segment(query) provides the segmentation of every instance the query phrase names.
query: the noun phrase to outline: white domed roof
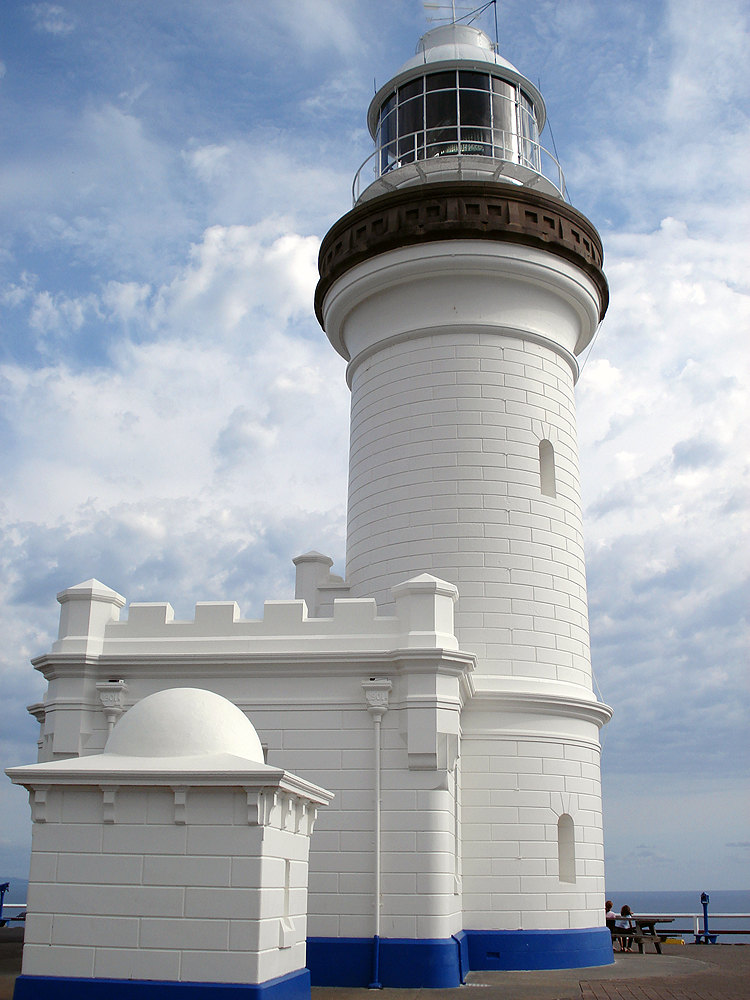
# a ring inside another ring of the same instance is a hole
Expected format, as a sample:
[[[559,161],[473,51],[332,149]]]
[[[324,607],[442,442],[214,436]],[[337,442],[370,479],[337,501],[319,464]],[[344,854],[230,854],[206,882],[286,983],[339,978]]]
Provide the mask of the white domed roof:
[[[481,29],[468,25],[448,24],[431,29],[422,36],[418,42],[415,55],[400,68],[398,75],[415,67],[436,62],[466,61],[476,63],[486,62],[496,66],[519,72],[511,63],[495,52],[490,38]]]
[[[255,729],[243,712],[228,700],[210,691],[190,688],[166,689],[148,696],[133,706],[116,724],[105,746],[104,754],[154,758],[228,754],[263,764],[263,751]]]

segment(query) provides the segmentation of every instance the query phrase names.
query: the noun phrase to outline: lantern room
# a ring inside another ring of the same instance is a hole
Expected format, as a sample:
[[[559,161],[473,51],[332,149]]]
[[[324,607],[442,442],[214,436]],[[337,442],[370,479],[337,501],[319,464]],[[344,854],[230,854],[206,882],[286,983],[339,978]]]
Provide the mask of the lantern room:
[[[366,200],[393,188],[432,180],[464,178],[503,180],[536,188],[543,193],[565,197],[564,178],[555,158],[538,143],[546,118],[544,100],[536,87],[496,52],[490,38],[477,27],[452,23],[431,29],[420,40],[415,54],[388,83],[378,90],[368,110],[368,125],[377,148],[356,174],[353,200]]]

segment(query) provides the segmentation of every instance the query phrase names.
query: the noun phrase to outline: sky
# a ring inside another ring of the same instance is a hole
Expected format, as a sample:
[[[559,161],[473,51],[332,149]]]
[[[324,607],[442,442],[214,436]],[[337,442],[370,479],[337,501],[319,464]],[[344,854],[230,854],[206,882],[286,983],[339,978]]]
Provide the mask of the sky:
[[[37,725],[24,706],[41,699],[44,684],[28,660],[49,650],[58,628],[56,592],[94,576],[132,601],[170,601],[178,617],[191,618],[196,600],[237,600],[244,617],[260,617],[263,600],[293,597],[293,557],[312,548],[328,553],[344,572],[349,399],[343,365],[316,323],[312,308],[319,240],[351,204],[351,179],[373,148],[364,117],[372,95],[410,56],[428,24],[421,0],[127,0],[68,0],[58,3],[5,0],[0,9],[0,449],[0,762],[4,767],[36,760]],[[583,364],[577,395],[593,661],[597,692],[616,712],[602,734],[607,890],[750,888],[748,627],[748,455],[750,147],[750,17],[744,0],[503,0],[498,9],[500,51],[543,91],[551,125],[541,142],[558,153],[572,202],[601,232],[611,296],[609,311]],[[26,877],[31,833],[25,791],[0,780],[0,877]],[[492,13],[478,23],[495,35]]]

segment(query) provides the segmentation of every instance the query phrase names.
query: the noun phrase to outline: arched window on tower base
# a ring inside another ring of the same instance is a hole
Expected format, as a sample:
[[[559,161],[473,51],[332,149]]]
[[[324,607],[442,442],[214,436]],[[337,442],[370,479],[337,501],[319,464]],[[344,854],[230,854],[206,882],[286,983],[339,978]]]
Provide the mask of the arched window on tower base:
[[[552,443],[546,439],[542,439],[539,444],[540,484],[542,494],[551,497],[556,497],[556,485],[554,449]]]
[[[566,813],[560,816],[558,820],[558,854],[559,876],[560,881],[570,883],[576,883],[575,860],[575,828],[573,818]]]

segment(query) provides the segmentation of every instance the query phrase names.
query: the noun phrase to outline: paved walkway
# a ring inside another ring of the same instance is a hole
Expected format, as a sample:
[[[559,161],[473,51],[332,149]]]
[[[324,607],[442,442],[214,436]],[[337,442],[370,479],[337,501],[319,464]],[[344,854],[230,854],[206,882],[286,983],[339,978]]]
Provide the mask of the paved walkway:
[[[522,1000],[750,1000],[750,945],[664,945],[664,955],[616,954],[614,966],[596,968],[542,972],[472,972],[465,986],[452,989],[421,990],[417,989],[384,989],[378,993],[378,1000]],[[22,930],[0,930],[0,1000],[12,1000],[14,982],[21,966]],[[313,988],[311,1000],[374,1000],[374,990],[343,988]]]
[[[455,989],[427,990],[407,990],[385,989],[379,992],[380,1000],[512,1000],[750,1000],[750,945],[684,946],[663,945],[663,954],[616,954],[614,966],[544,972],[472,972],[465,986]],[[372,992],[365,989],[313,988],[313,1000],[373,1000]]]

